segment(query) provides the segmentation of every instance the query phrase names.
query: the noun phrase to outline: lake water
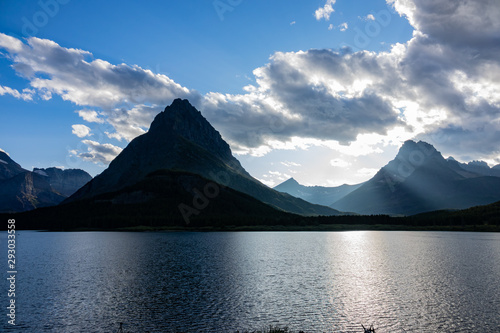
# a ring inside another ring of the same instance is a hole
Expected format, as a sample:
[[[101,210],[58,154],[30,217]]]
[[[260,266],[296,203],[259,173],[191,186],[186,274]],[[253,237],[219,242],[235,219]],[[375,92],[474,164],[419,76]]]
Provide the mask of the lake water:
[[[413,232],[317,232],[136,233],[102,232],[56,233],[21,231],[17,235],[17,327],[12,329],[3,313],[2,331],[36,332],[116,332],[121,321],[125,332],[230,332],[261,329],[270,325],[286,326],[295,331],[318,332],[360,332],[361,325],[374,325],[378,332],[492,332],[500,329],[500,234],[491,233]],[[5,314],[7,285],[4,279],[0,298]],[[6,232],[1,234],[3,256],[6,262]]]

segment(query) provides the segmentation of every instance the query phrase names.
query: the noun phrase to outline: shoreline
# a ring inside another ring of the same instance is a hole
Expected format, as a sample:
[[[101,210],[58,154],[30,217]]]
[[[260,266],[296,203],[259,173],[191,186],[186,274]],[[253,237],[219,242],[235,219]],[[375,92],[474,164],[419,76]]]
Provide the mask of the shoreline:
[[[160,232],[332,232],[355,231],[431,231],[454,232],[500,232],[500,226],[490,225],[441,226],[420,226],[394,225],[342,224],[319,224],[321,225],[307,226],[280,225],[270,226],[265,225],[247,226],[217,226],[195,227],[176,227],[168,226],[160,227],[140,226],[117,228],[70,228],[63,230],[39,229],[25,229],[22,231],[59,232]]]

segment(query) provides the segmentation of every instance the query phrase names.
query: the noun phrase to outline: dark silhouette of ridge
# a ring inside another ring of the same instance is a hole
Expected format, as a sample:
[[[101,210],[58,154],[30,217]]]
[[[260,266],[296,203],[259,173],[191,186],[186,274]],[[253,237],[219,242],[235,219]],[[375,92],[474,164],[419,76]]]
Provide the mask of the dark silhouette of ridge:
[[[229,146],[205,118],[187,100],[175,99],[173,103],[155,117],[148,132],[132,140],[129,144],[110,164],[108,168],[64,202],[69,203],[94,197],[101,194],[116,191],[135,184],[144,179],[147,175],[159,170],[168,170],[189,172],[251,196],[278,209],[302,215],[334,215],[340,213],[332,208],[312,204],[284,193],[277,192],[264,185],[250,175],[233,156]]]
[[[404,143],[396,157],[380,170],[374,177],[357,189],[330,206],[336,209],[364,214],[411,215],[431,211],[445,209],[464,209],[474,206],[488,204],[500,200],[500,177],[485,176],[463,169],[453,160],[445,160],[441,154],[431,145],[422,141],[416,142],[409,140]]]
[[[35,168],[33,172],[24,169],[4,152],[0,151],[0,212],[10,213],[27,211],[42,207],[53,206],[58,204],[75,192],[92,178],[89,174],[82,170],[70,169],[72,170],[63,170],[55,168],[43,169],[39,169]]]

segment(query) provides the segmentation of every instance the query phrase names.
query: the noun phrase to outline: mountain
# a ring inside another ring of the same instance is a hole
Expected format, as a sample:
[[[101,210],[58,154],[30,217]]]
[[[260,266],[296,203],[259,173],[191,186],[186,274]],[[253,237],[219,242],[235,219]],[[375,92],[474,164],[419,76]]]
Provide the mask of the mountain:
[[[70,196],[92,179],[92,177],[86,172],[80,169],[61,169],[53,167],[44,169],[40,168],[34,168],[33,172],[45,177],[46,177],[51,187],[57,192],[66,197]]]
[[[63,201],[66,197],[53,190],[45,177],[32,172],[27,171],[27,172],[20,173],[8,179],[4,180],[0,183],[0,212],[20,212],[35,209],[35,208],[56,205]]]
[[[495,166],[491,168],[489,166],[486,162],[482,161],[473,161],[466,163],[461,163],[457,161],[450,157],[447,159],[449,163],[456,165],[462,169],[466,171],[476,175],[489,176],[500,177],[500,165]]]
[[[278,192],[266,186],[255,179],[243,168],[237,159],[233,157],[229,146],[220,135],[201,114],[187,100],[175,99],[173,103],[155,117],[148,132],[132,140],[126,148],[110,163],[109,167],[64,202],[69,203],[92,198],[105,193],[115,192],[138,183],[146,178],[150,174],[160,170],[181,171],[191,173],[246,194],[281,210],[303,215],[335,215],[340,213],[332,208],[312,204],[284,193]]]
[[[0,151],[0,212],[5,212],[7,213],[28,211],[36,208],[57,205],[72,194],[92,178],[90,175],[82,170],[63,170],[55,168],[43,169],[36,169],[32,172],[24,169],[4,152]]]
[[[463,209],[474,206],[488,204],[500,200],[500,177],[483,176],[457,167],[455,163],[445,160],[441,154],[430,144],[423,142],[406,141],[399,151],[395,159],[382,168],[374,177],[357,189],[336,202],[330,206],[336,209],[364,214],[411,215],[429,211],[444,209]]]
[[[278,210],[250,196],[213,182],[198,175],[182,171],[160,170],[148,175],[136,183],[116,191],[105,193],[57,206],[38,209],[14,215],[19,226],[24,229],[70,230],[81,228],[98,229],[108,229],[143,226],[150,227],[203,227],[265,225],[276,225],[297,224],[303,217]]]
[[[13,177],[21,173],[26,172],[28,171],[24,169],[18,164],[12,160],[8,154],[0,150],[0,182],[2,181]]]
[[[349,185],[346,184],[336,187],[308,186],[301,185],[293,178],[291,178],[273,188],[276,189],[275,190],[289,194],[315,204],[324,205],[328,206],[360,187],[363,184]]]

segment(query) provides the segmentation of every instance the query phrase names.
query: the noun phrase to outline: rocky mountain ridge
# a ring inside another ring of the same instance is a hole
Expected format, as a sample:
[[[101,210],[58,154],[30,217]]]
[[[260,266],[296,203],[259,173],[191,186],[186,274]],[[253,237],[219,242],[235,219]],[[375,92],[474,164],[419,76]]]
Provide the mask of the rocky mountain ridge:
[[[379,170],[375,176],[357,189],[331,205],[332,208],[363,214],[411,215],[424,212],[443,209],[463,209],[478,205],[489,204],[500,200],[500,177],[486,176],[463,168],[455,161],[447,160],[431,145],[422,141],[416,142],[409,140],[403,144],[395,159]]]
[[[83,170],[75,169],[64,170],[56,168],[40,169],[36,167],[33,171],[29,171],[23,168],[11,158],[7,153],[0,151],[0,212],[20,212],[32,210],[41,207],[53,206],[58,204],[75,192],[82,186],[93,178]]]

